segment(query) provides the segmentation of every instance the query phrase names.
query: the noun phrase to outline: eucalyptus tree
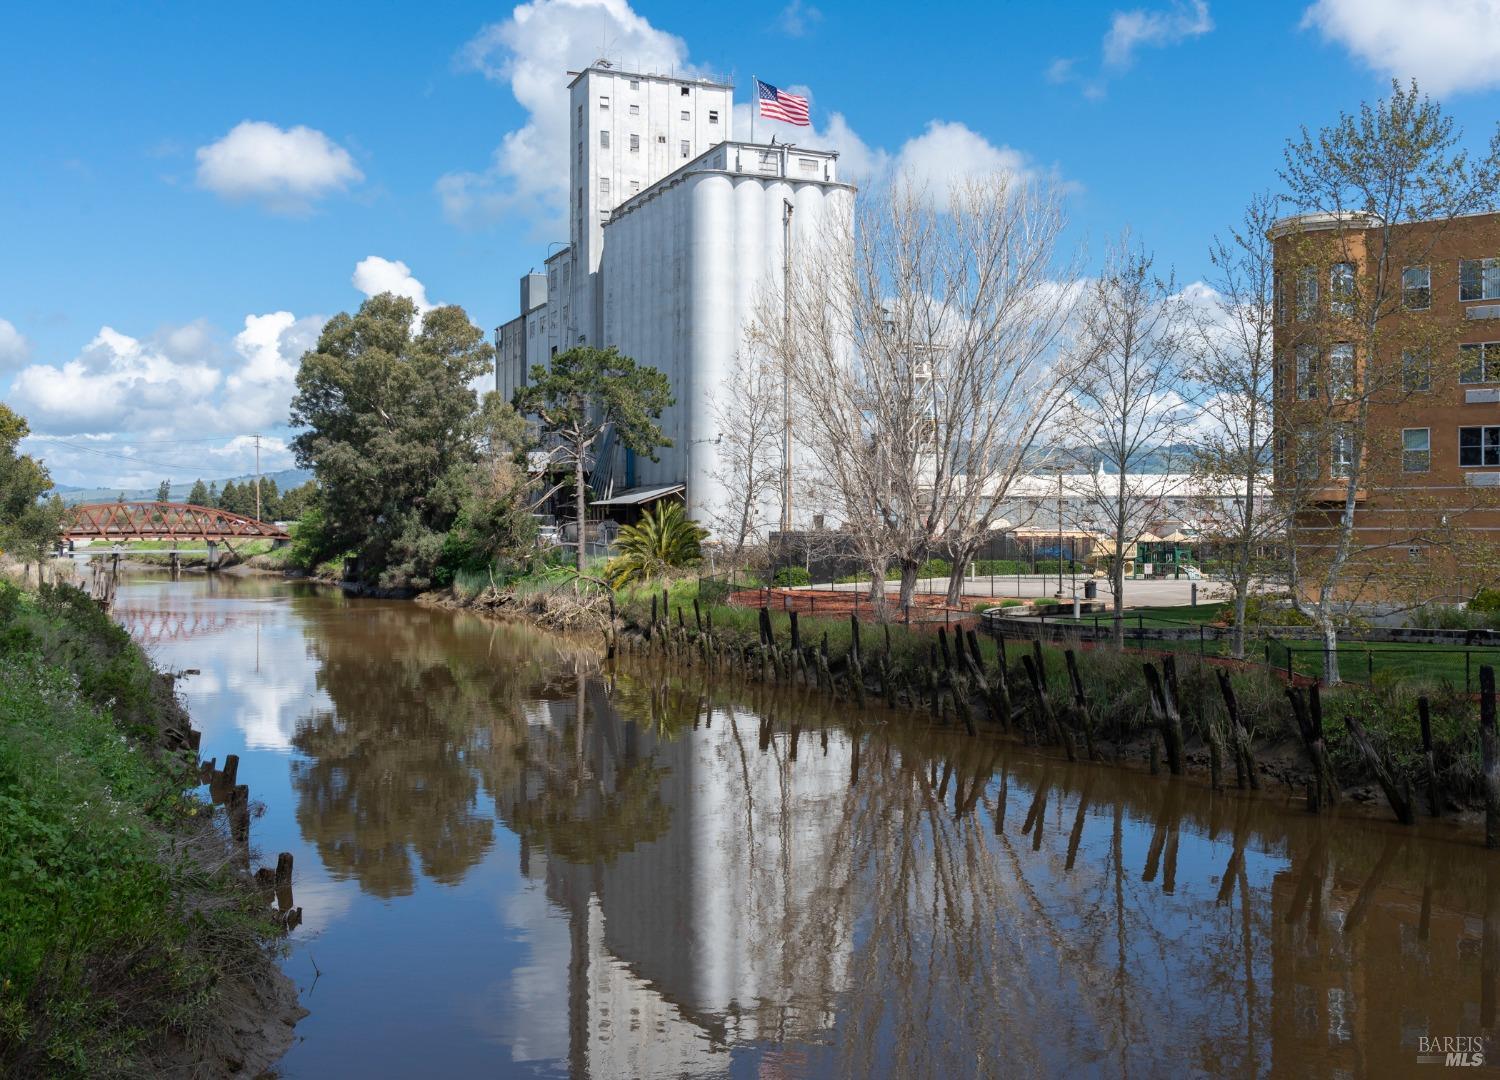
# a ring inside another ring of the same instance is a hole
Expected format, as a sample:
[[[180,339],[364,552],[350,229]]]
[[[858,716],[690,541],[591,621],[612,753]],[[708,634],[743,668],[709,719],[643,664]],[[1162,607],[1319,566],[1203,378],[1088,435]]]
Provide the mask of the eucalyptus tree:
[[[298,464],[315,470],[322,523],[321,557],[357,551],[367,576],[379,576],[383,584],[427,587],[442,554],[444,538],[470,485],[472,467],[478,457],[481,415],[472,383],[492,365],[493,349],[460,307],[433,308],[419,319],[412,300],[386,293],[366,300],[355,314],[336,314],[323,328],[316,347],[301,358],[290,422],[302,431],[291,442]]]

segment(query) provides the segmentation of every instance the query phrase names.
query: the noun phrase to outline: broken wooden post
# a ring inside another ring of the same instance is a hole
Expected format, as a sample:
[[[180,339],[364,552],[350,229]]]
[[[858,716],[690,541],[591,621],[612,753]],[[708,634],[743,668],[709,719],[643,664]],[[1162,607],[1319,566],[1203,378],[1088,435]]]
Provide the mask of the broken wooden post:
[[[1063,745],[1069,761],[1076,761],[1076,753],[1071,735],[1063,726],[1058,723],[1048,697],[1045,680],[1045,669],[1038,664],[1033,656],[1027,655],[1022,658],[1025,671],[1032,687],[1042,725],[1049,737],[1058,739]]]
[[[1430,707],[1429,699],[1425,696],[1420,696],[1417,701],[1421,739],[1423,747],[1428,799],[1432,816],[1441,816],[1443,812],[1443,800],[1439,788],[1431,728]]]
[[[1479,668],[1481,715],[1482,779],[1486,812],[1486,848],[1500,847],[1500,743],[1497,739],[1496,722],[1496,689],[1493,666],[1484,665]]]
[[[1403,824],[1409,825],[1415,823],[1415,815],[1409,783],[1403,778],[1398,779],[1392,770],[1391,763],[1377,751],[1362,724],[1354,716],[1346,715],[1344,721],[1352,739],[1368,766],[1374,774],[1398,820]]]
[[[1084,736],[1086,752],[1091,760],[1096,758],[1092,734],[1092,725],[1084,687],[1074,649],[1065,649],[1065,660],[1073,695],[1073,707],[1075,719]]]
[[[700,603],[698,598],[694,596],[693,603],[696,629],[699,634],[703,633],[704,627]]]
[[[278,857],[278,861],[275,873],[275,883],[278,888],[290,886],[292,878],[293,856],[291,852],[281,852]]]
[[[226,756],[222,772],[222,778],[221,783],[228,788],[233,788],[237,782],[237,773],[239,758],[237,754],[230,754]]]
[[[1174,776],[1183,772],[1183,739],[1180,714],[1177,707],[1175,679],[1163,678],[1170,656],[1163,659],[1163,672],[1159,673],[1155,666],[1148,662],[1143,665],[1153,715],[1157,722],[1165,748],[1169,770]]]
[[[1295,687],[1288,687],[1286,691],[1314,773],[1309,789],[1309,809],[1316,813],[1324,806],[1338,801],[1339,791],[1328,762],[1322,724],[1320,696],[1315,684],[1309,688],[1308,698],[1304,700],[1301,690]]]
[[[1235,694],[1233,690],[1229,673],[1221,667],[1216,672],[1222,696],[1225,703],[1229,734],[1232,744],[1232,755],[1234,759],[1238,786],[1244,788],[1247,782],[1252,789],[1258,789],[1259,785],[1250,739],[1242,723]]]
[[[946,629],[942,627],[938,627],[937,633],[943,662],[944,671],[950,671],[952,667],[952,659]]]

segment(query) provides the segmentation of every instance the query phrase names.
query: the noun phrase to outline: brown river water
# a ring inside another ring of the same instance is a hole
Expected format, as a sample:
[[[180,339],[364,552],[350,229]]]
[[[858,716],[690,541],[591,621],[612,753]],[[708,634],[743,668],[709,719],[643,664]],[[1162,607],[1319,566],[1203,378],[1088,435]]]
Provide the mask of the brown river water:
[[[284,964],[310,1010],[281,1069],[285,1077],[500,1077],[1425,1076],[1443,1071],[1442,1049],[1490,1054],[1500,983],[1500,860],[1455,826],[1310,817],[1286,791],[1251,798],[933,729],[922,720],[677,677],[599,671],[590,649],[531,630],[397,601],[367,600],[273,579],[136,577],[120,587],[115,613],[165,668],[199,670],[180,684],[209,758],[240,754],[239,779],[266,808],[250,829],[262,860],[293,852],[295,904],[304,912]]]

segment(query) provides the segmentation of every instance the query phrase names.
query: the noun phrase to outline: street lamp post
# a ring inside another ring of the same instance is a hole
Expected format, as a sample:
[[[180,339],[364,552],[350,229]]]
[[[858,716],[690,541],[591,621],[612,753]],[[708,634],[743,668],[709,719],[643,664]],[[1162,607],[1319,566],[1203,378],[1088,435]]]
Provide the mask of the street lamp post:
[[[1058,536],[1058,586],[1054,597],[1060,600],[1064,597],[1063,576],[1063,473],[1060,466],[1058,472],[1057,518]]]

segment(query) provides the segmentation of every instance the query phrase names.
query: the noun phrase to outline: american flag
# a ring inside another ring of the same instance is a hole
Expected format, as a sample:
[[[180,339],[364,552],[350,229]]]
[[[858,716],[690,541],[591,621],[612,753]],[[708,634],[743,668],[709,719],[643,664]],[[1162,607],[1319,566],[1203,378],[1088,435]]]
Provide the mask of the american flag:
[[[787,93],[770,84],[761,81],[757,78],[755,80],[760,116],[802,126],[810,126],[808,98]]]

